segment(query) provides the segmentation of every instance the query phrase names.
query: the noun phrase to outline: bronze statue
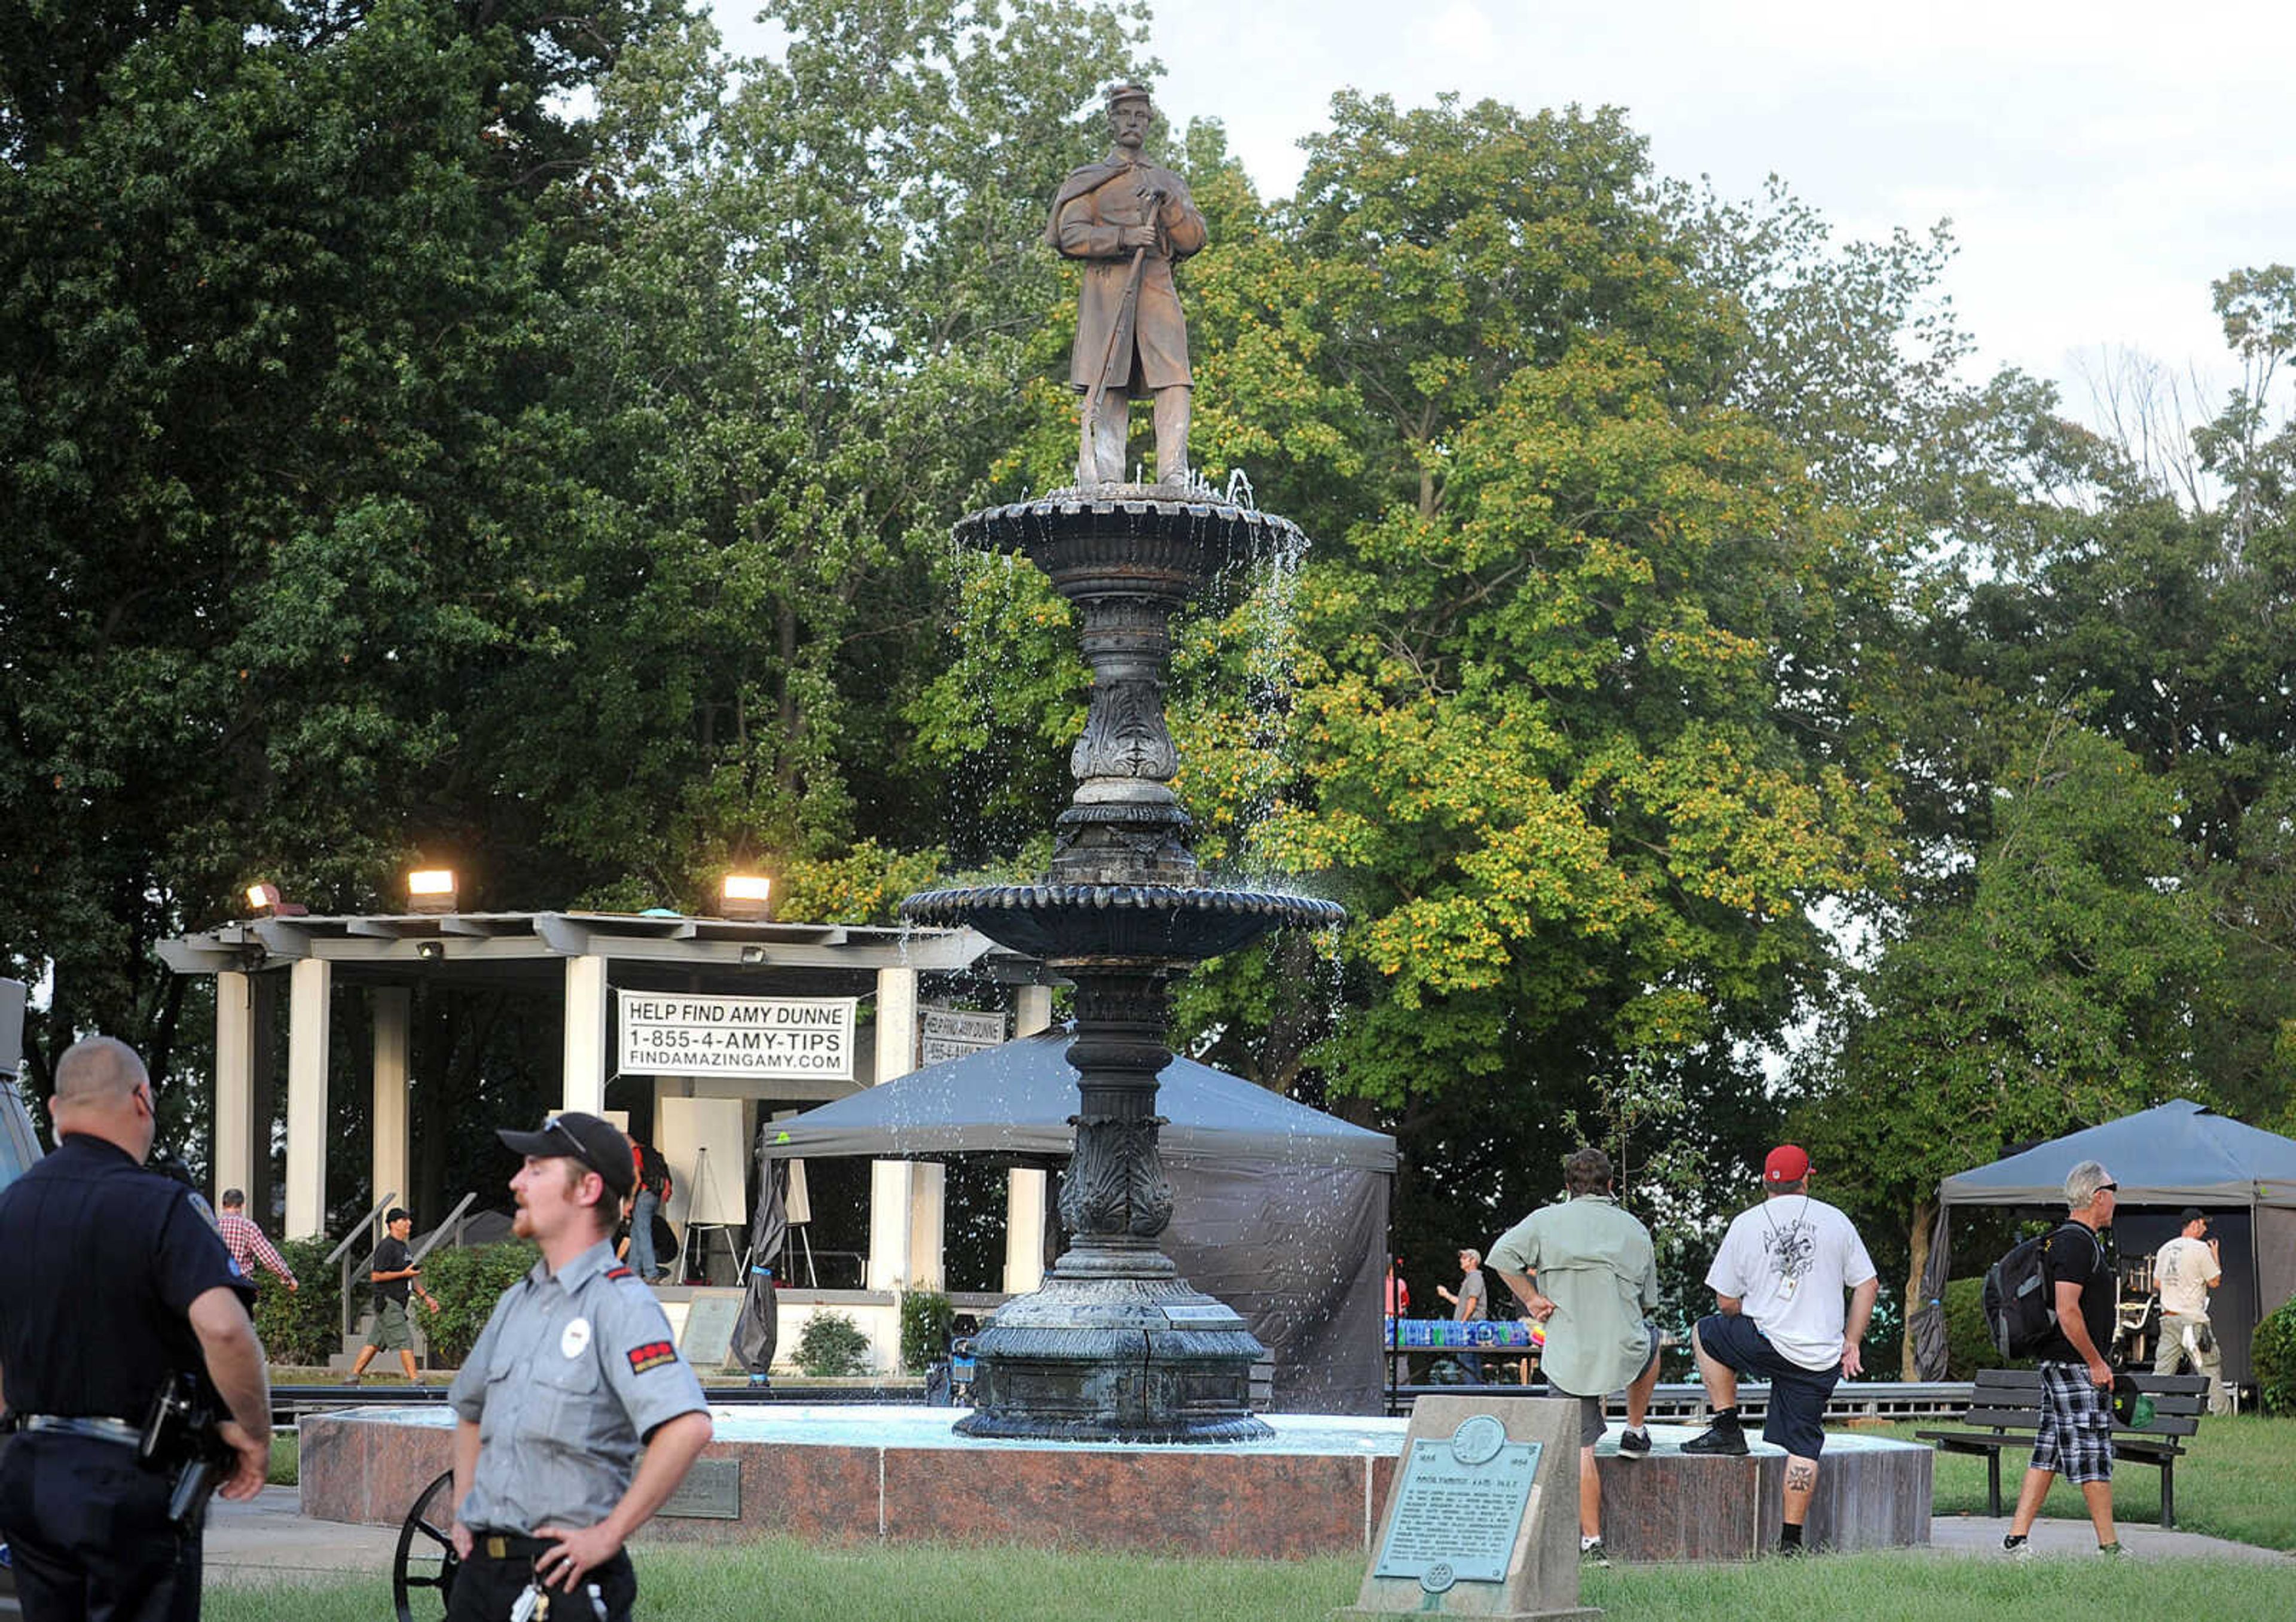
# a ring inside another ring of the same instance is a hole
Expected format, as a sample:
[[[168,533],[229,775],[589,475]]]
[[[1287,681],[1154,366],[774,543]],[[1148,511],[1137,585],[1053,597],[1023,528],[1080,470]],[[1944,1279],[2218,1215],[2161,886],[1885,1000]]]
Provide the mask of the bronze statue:
[[[1108,159],[1073,170],[1056,193],[1045,237],[1058,251],[1084,263],[1078,325],[1071,358],[1070,383],[1084,396],[1078,479],[1080,487],[1124,482],[1130,399],[1152,399],[1158,483],[1185,484],[1191,384],[1186,332],[1171,267],[1206,245],[1206,226],[1180,177],[1146,159],[1142,148],[1155,115],[1147,90],[1129,83],[1113,87],[1106,97],[1113,148]]]

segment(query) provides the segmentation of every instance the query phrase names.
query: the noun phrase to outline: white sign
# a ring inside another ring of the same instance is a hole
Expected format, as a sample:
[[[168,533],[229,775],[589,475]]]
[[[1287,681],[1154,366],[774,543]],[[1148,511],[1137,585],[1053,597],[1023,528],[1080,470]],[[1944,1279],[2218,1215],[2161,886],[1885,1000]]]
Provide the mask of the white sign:
[[[689,1074],[756,1079],[821,1078],[851,1080],[854,1075],[856,998],[784,999],[676,994],[619,990],[621,1035],[618,1069],[624,1074]]]
[[[963,1057],[1001,1044],[1005,1039],[1005,1016],[1002,1013],[981,1013],[929,1008],[920,1010],[920,1066],[927,1066]]]

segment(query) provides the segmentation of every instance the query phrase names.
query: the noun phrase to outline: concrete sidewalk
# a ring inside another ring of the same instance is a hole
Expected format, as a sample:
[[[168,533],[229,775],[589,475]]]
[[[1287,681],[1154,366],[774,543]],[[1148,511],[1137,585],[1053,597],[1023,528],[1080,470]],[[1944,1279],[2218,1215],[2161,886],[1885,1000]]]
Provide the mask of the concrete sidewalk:
[[[2287,1568],[2296,1566],[2296,1556],[2208,1536],[2143,1525],[2118,1527],[2125,1556],[2143,1560],[2210,1558]],[[2007,1560],[2000,1544],[2010,1525],[2007,1517],[1939,1516],[1931,1520],[1931,1547],[1944,1553]],[[2087,1520],[2046,1519],[2037,1521],[2029,1539],[2038,1557],[2096,1557],[2097,1546],[2094,1531]]]
[[[205,1570],[210,1583],[254,1585],[278,1583],[332,1583],[355,1575],[389,1576],[397,1551],[398,1529],[344,1524],[302,1516],[297,1487],[267,1486],[254,1499],[236,1503],[218,1497],[211,1501],[204,1536]]]
[[[300,1515],[297,1488],[273,1486],[244,1503],[212,1501],[205,1538],[206,1570],[212,1583],[251,1585],[336,1581],[353,1575],[389,1576],[396,1552],[398,1529],[323,1521]],[[2296,1556],[2197,1534],[2136,1525],[2120,1529],[2127,1556],[2143,1560],[2207,1557],[2276,1568],[2296,1568]],[[2005,1518],[1941,1516],[1932,1521],[1931,1547],[1941,1556],[2006,1560],[1999,1546],[2008,1524]],[[2037,1523],[2031,1540],[2039,1557],[2095,1558],[2095,1537],[2087,1521],[2045,1519]],[[427,1538],[416,1545],[426,1557],[436,1550]]]

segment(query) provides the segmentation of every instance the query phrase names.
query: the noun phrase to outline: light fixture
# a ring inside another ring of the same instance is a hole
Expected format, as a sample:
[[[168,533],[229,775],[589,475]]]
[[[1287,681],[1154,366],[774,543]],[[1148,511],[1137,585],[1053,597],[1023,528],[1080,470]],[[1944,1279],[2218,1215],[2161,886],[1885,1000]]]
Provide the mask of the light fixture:
[[[762,946],[750,943],[740,948],[739,961],[745,966],[763,965],[767,959],[767,950]]]
[[[733,874],[726,877],[722,883],[720,901],[721,915],[727,919],[742,921],[761,921],[768,916],[772,880],[763,876]]]
[[[250,909],[258,914],[280,917],[308,916],[308,908],[304,905],[284,901],[277,885],[266,881],[250,885],[247,889],[246,897]]]
[[[433,962],[442,959],[445,954],[443,943],[436,940],[425,940],[416,943],[415,953],[419,960],[428,962]]]
[[[456,910],[458,896],[455,875],[451,869],[419,869],[408,873],[406,882],[410,910],[415,913],[430,914],[451,913]]]

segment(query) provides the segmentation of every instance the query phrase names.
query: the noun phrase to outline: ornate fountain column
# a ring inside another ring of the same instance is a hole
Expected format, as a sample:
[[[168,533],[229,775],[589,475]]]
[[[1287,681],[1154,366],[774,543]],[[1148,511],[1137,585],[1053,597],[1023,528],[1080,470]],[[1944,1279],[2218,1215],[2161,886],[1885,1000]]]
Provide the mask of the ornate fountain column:
[[[1078,786],[1059,819],[1052,873],[1043,884],[938,891],[908,897],[903,912],[920,922],[968,924],[1008,947],[1043,959],[1076,985],[1077,1035],[1069,1053],[1080,1078],[1075,1148],[1058,1199],[1072,1243],[1035,1293],[1007,1302],[977,1338],[976,1410],[958,1429],[977,1436],[1078,1440],[1231,1441],[1269,1434],[1248,1407],[1250,1369],[1264,1350],[1235,1312],[1189,1287],[1159,1246],[1173,1207],[1158,1148],[1157,1075],[1168,1063],[1171,981],[1194,962],[1238,948],[1280,926],[1336,924],[1342,910],[1311,897],[1202,885],[1188,841],[1192,824],[1169,786],[1178,762],[1164,715],[1171,615],[1225,563],[1300,543],[1296,528],[1279,517],[1163,490],[1119,488],[1072,492],[971,515],[956,527],[961,544],[1029,555],[1080,612],[1082,647],[1095,674],[1088,720],[1070,762]]]

